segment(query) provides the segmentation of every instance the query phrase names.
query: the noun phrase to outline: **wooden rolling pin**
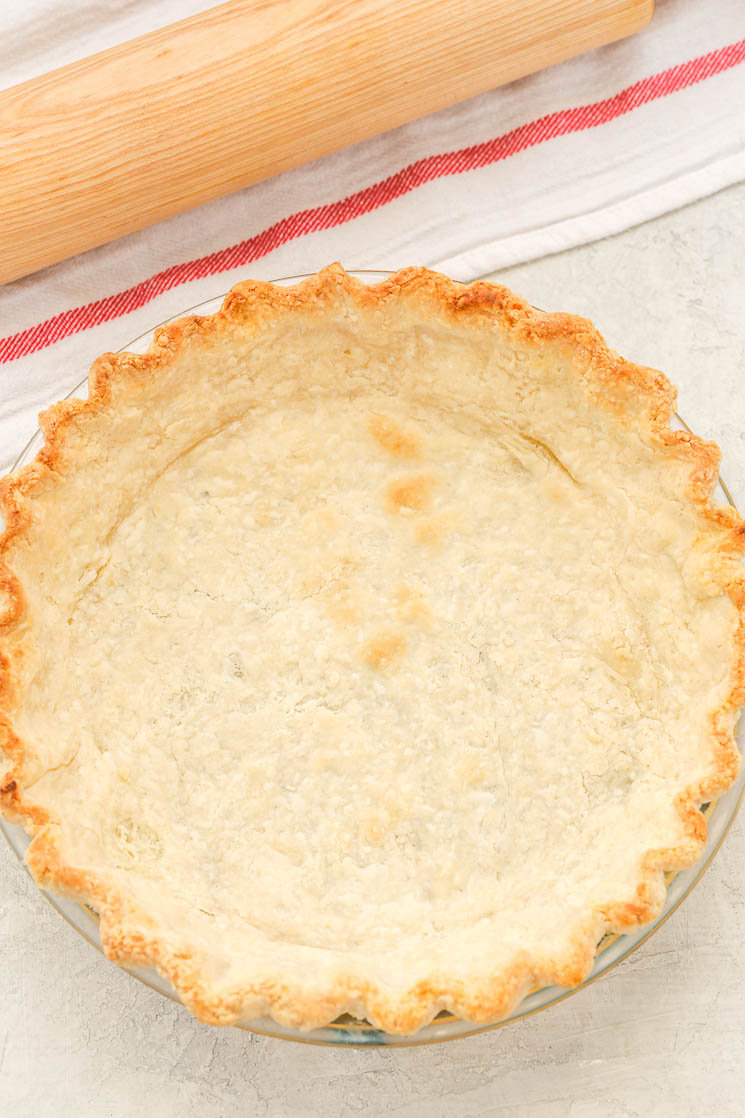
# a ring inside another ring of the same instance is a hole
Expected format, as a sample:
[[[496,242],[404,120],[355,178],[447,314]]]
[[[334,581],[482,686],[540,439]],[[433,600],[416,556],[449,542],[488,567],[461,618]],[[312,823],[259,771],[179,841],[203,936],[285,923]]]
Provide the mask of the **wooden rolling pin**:
[[[0,93],[0,283],[8,281],[242,187],[637,30],[652,18],[652,0],[361,0],[235,0]]]

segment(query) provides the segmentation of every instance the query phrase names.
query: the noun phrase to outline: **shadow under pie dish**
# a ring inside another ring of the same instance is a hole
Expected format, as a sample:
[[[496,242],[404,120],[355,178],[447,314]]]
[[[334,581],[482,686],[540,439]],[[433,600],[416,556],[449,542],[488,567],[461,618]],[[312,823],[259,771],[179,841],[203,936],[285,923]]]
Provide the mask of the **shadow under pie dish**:
[[[734,713],[742,699],[741,524],[734,511],[709,502],[718,460],[716,447],[670,427],[673,392],[662,375],[623,362],[581,318],[542,314],[494,284],[458,285],[424,270],[409,270],[368,288],[334,267],[294,289],[238,284],[218,315],[164,326],[147,355],[104,356],[93,367],[89,402],[58,405],[42,418],[47,445],[32,466],[5,481],[4,812],[35,836],[26,859],[39,882],[85,900],[100,913],[103,949],[118,962],[157,965],[199,1018],[225,1024],[269,1013],[282,1023],[313,1027],[350,1011],[393,1033],[412,1033],[443,1007],[480,1023],[502,1018],[536,984],[581,982],[606,929],[624,930],[655,917],[664,901],[664,870],[694,863],[706,833],[697,805],[725,790],[737,774]]]

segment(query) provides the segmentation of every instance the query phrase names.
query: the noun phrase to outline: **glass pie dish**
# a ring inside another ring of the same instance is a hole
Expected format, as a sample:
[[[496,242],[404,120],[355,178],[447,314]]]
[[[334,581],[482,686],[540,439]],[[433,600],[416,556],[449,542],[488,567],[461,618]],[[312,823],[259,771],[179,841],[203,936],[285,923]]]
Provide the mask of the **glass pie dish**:
[[[739,804],[745,783],[742,772],[737,781],[717,803],[707,808],[709,831],[706,848],[695,866],[676,875],[668,874],[668,891],[665,906],[657,920],[626,935],[608,935],[601,943],[592,973],[583,985],[593,981],[631,952],[661,925],[699,879],[725,835]],[[322,1028],[303,1032],[279,1025],[267,1019],[241,1022],[241,1026],[258,1033],[312,1043],[369,1046],[431,1043],[484,1031],[484,1027],[444,1013],[413,1036],[393,1036],[362,1022],[345,1017]],[[96,916],[90,909],[76,902],[49,896],[50,900],[66,919],[92,943],[100,949]],[[539,1011],[577,991],[555,987],[533,990],[514,1012],[499,1024],[504,1024]],[[131,974],[165,995],[176,998],[168,983],[153,970],[131,968]],[[14,850],[21,858],[28,843],[25,833],[19,828],[3,823],[3,828]],[[26,447],[16,466],[22,466],[32,458],[42,444],[41,434],[37,434]],[[199,305],[179,314],[210,314],[219,308],[221,297]],[[151,330],[123,348],[130,351],[143,352],[151,340]],[[375,282],[386,273],[359,272],[353,274],[364,282]],[[293,284],[303,277],[292,277],[274,282],[286,285]],[[69,395],[86,395],[86,381]],[[717,494],[720,500],[732,500],[723,486]]]

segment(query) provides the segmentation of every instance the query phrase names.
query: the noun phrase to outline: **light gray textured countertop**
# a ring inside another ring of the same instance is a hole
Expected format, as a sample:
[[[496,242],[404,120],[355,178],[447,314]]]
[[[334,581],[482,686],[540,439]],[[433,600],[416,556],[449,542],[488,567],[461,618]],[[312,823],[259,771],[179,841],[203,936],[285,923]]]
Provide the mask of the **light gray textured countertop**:
[[[735,823],[711,869],[684,904],[653,937],[605,978],[542,1014],[477,1037],[422,1048],[361,1051],[304,1046],[198,1025],[186,1012],[107,963],[66,924],[38,893],[4,843],[0,843],[0,1114],[22,1118],[131,1118],[221,1118],[228,1115],[328,1118],[344,1115],[469,1118],[501,1115],[552,1118],[607,1116],[677,1118],[707,1112],[722,1118],[745,1114],[745,813]],[[698,434],[718,440],[724,452],[723,473],[741,507],[745,507],[745,184],[611,239],[512,269],[497,276],[540,307],[578,312],[592,318],[611,345],[633,360],[663,369],[679,387],[679,411]]]

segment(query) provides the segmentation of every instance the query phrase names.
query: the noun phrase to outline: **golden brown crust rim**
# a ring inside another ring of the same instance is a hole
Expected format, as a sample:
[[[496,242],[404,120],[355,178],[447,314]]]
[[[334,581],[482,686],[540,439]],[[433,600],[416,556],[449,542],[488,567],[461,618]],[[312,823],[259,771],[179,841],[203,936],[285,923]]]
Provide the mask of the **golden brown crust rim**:
[[[31,464],[0,481],[0,501],[6,525],[0,540],[0,749],[6,764],[0,778],[0,810],[8,819],[22,824],[33,837],[26,859],[39,884],[90,903],[99,911],[102,947],[109,958],[122,964],[155,966],[172,984],[191,1011],[203,1021],[224,1025],[267,1013],[283,1023],[309,1028],[326,1023],[345,1011],[364,1016],[386,1032],[413,1033],[443,1008],[481,1024],[504,1018],[535,984],[578,985],[590,972],[598,943],[606,931],[626,931],[657,916],[664,898],[663,871],[691,865],[701,853],[707,828],[698,806],[725,792],[737,776],[740,760],[733,733],[736,712],[745,702],[745,582],[738,562],[745,549],[745,523],[732,508],[714,505],[711,499],[719,464],[719,448],[688,432],[671,429],[675,393],[663,374],[629,363],[608,348],[594,327],[581,317],[540,312],[502,286],[484,282],[463,285],[421,268],[406,268],[373,287],[358,282],[336,263],[293,288],[255,281],[240,282],[230,291],[217,315],[185,318],[160,328],[146,354],[103,354],[90,369],[88,401],[73,400],[54,405],[39,417],[46,444]],[[283,982],[266,982],[217,995],[203,982],[199,958],[172,947],[165,934],[130,934],[123,923],[123,899],[96,876],[65,863],[52,839],[45,812],[24,798],[24,745],[14,730],[13,715],[21,703],[24,636],[30,624],[23,589],[12,570],[12,554],[29,530],[35,493],[41,485],[61,483],[58,470],[68,430],[111,407],[112,385],[151,378],[197,336],[226,333],[234,321],[266,323],[295,307],[324,309],[341,295],[359,307],[373,307],[397,300],[428,301],[459,321],[473,317],[498,322],[502,330],[524,344],[554,341],[572,346],[583,356],[576,368],[603,406],[613,406],[620,422],[636,424],[653,444],[674,449],[687,466],[687,497],[709,525],[706,575],[730,596],[740,617],[733,642],[730,692],[711,718],[710,731],[715,761],[705,779],[680,790],[675,802],[687,839],[674,848],[649,850],[643,858],[635,900],[592,909],[578,928],[570,951],[560,958],[518,957],[504,970],[469,985],[437,974],[393,1000],[376,982],[342,977],[324,997],[307,998]],[[638,412],[634,417],[601,398],[602,389],[624,387]]]

